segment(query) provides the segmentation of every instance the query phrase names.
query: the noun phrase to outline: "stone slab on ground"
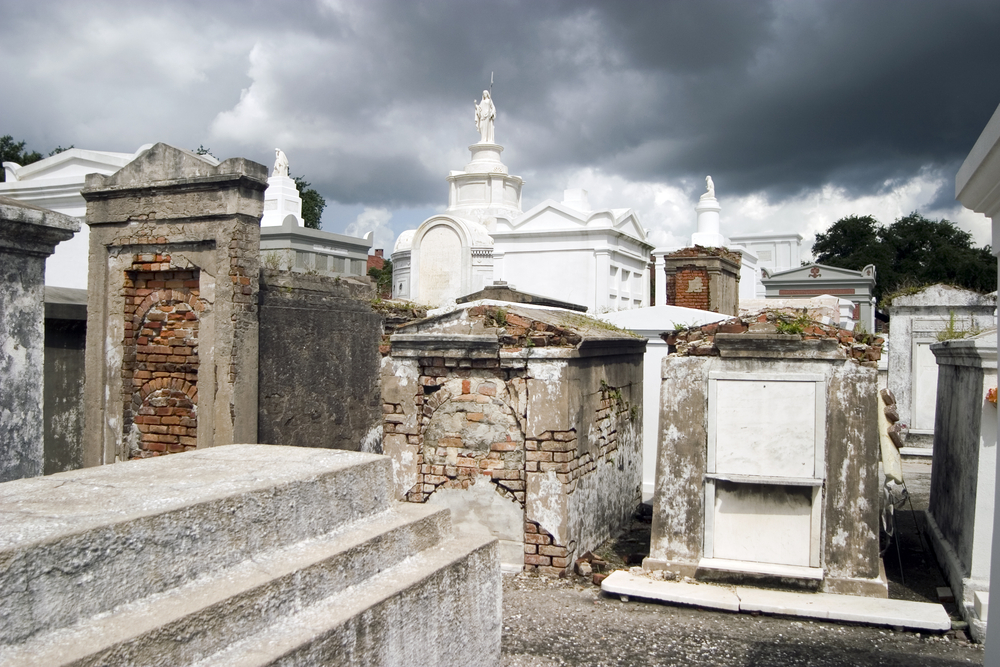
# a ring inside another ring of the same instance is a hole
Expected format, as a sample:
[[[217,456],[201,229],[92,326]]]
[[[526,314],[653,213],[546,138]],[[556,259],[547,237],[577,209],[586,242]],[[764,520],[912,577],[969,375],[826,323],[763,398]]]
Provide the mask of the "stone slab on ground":
[[[607,593],[647,599],[654,599],[660,601],[736,612],[740,611],[740,599],[731,588],[709,584],[656,581],[645,577],[635,576],[623,571],[615,571],[602,582],[602,590]]]
[[[690,605],[714,609],[724,609],[849,622],[943,632],[951,628],[951,620],[942,606],[928,603],[817,593],[801,593],[753,588],[657,581],[617,570],[602,582],[602,591],[614,595],[625,595],[671,603]]]

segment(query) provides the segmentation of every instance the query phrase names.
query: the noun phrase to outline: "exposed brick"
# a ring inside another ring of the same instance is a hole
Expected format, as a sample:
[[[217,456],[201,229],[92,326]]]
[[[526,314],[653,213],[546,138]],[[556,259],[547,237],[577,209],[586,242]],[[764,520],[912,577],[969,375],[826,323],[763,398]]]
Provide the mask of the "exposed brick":
[[[538,547],[538,552],[543,555],[561,557],[566,557],[568,554],[566,547],[550,545],[542,545]]]
[[[524,560],[525,564],[531,565],[542,566],[548,566],[551,562],[549,557],[535,554],[525,554]]]

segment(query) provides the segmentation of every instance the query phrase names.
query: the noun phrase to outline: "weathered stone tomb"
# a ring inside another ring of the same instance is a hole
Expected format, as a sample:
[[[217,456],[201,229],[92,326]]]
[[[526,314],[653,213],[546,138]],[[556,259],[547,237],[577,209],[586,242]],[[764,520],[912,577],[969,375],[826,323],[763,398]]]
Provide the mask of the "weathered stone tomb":
[[[959,337],[995,326],[996,299],[994,295],[985,295],[961,288],[938,284],[927,287],[914,293],[895,296],[888,310],[890,314],[890,353],[888,357],[888,387],[896,397],[900,420],[909,426],[903,454],[931,455],[934,438],[935,408],[937,402],[938,366],[930,347],[939,340],[939,336]]]
[[[938,342],[929,347],[938,363],[937,398],[930,497],[926,518],[927,530],[936,555],[973,637],[979,641],[985,641],[989,590],[996,483],[997,407],[996,402],[997,334],[994,330],[969,339]]]
[[[90,240],[85,416],[84,466],[134,458],[257,439],[259,222],[267,180],[267,167],[242,158],[218,161],[159,143],[110,176],[91,174],[82,193],[86,201]]]
[[[260,276],[259,305],[259,371],[258,442],[272,444],[292,443],[296,446],[358,450],[381,453],[382,405],[379,378],[380,356],[378,350],[383,318],[370,307],[375,290],[367,278],[337,278],[263,269]]]
[[[482,523],[500,540],[502,561],[507,569],[526,569],[555,574],[568,569],[577,557],[610,537],[628,520],[641,499],[642,359],[646,341],[575,312],[520,304],[481,302],[398,328],[383,364],[384,453],[392,457],[397,496],[415,502],[449,505],[457,522]]]
[[[878,472],[879,449],[876,414],[876,370],[868,348],[853,341],[841,344],[850,333],[814,323],[801,334],[776,333],[776,324],[765,315],[749,326],[737,320],[717,325],[712,336],[696,329],[681,353],[664,358],[662,370],[660,432],[650,555],[643,564],[648,569],[667,569],[684,576],[731,581],[777,581],[828,592],[887,597],[886,581],[880,572],[878,511],[879,503]]]
[[[0,482],[41,475],[44,461],[43,411],[44,288],[43,280],[46,257],[52,254],[57,244],[72,237],[79,229],[79,223],[71,217],[0,196],[0,344],[0,441]]]

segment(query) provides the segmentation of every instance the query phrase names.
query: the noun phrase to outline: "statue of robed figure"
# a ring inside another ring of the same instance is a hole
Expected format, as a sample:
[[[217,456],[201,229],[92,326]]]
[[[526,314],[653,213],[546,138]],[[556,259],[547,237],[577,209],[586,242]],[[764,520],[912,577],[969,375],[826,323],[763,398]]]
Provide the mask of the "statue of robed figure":
[[[482,100],[477,104],[474,100],[476,126],[481,136],[480,143],[494,143],[494,123],[496,114],[496,110],[488,90],[484,90]]]

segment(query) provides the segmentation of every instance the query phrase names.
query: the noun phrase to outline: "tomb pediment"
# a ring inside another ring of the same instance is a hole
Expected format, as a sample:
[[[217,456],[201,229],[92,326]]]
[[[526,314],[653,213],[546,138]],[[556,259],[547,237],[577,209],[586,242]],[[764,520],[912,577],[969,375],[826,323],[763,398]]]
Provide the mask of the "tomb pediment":
[[[814,263],[770,274],[765,280],[776,282],[795,282],[812,281],[816,282],[845,281],[857,281],[874,283],[875,277],[875,267],[870,265],[862,271],[858,271]]]
[[[221,162],[207,155],[198,155],[188,150],[177,148],[161,142],[154,145],[116,172],[107,176],[92,174],[88,176],[85,190],[93,188],[110,189],[128,189],[142,183],[146,187],[154,183],[174,183],[192,179],[202,179],[217,176],[247,176],[256,181],[267,183],[267,167],[243,158],[231,158]]]
[[[597,229],[613,229],[643,241],[646,237],[645,232],[632,209],[607,209],[592,211],[580,210],[553,200],[546,200],[512,221],[504,220],[498,224],[498,229],[505,231],[530,232],[543,232],[564,230]]]

